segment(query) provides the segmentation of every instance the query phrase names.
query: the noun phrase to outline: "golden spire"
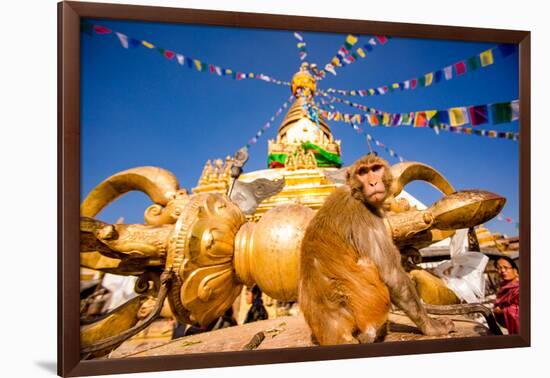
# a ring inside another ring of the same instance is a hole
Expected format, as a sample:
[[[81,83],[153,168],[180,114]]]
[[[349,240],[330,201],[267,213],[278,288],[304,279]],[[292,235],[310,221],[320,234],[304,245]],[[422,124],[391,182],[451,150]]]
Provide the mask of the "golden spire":
[[[335,141],[331,131],[326,121],[319,111],[314,105],[313,99],[316,89],[316,81],[309,71],[309,67],[308,63],[302,63],[300,70],[292,77],[291,89],[295,99],[279,127],[277,139],[268,141],[268,154],[285,154],[294,153],[298,147],[301,147],[303,143],[311,143],[333,154],[340,155],[340,141]]]

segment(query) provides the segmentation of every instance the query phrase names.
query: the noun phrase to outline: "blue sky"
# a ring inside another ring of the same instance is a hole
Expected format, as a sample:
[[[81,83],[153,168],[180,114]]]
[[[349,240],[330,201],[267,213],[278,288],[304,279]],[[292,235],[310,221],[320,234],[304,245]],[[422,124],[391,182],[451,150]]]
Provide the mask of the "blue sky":
[[[290,88],[253,79],[236,80],[191,70],[163,57],[159,52],[142,47],[124,50],[114,34],[89,36],[81,34],[81,194],[82,198],[104,179],[116,172],[143,165],[160,166],[173,172],[178,177],[181,187],[195,187],[206,160],[231,155],[248,141],[263,126],[290,95]],[[508,140],[441,132],[437,136],[433,130],[408,127],[368,128],[369,133],[407,159],[430,164],[444,174],[457,189],[479,188],[495,192],[508,198],[502,216],[518,219],[519,191],[518,142]],[[288,82],[301,65],[293,32],[269,30],[97,20],[88,21],[202,61],[243,72],[263,73]],[[319,88],[366,89],[412,78],[457,62],[495,46],[491,43],[474,43],[397,38],[392,38],[387,44],[378,47],[364,59],[337,70],[338,76],[330,75],[319,83]],[[490,66],[430,87],[371,97],[344,97],[352,101],[390,112],[407,112],[510,101],[518,98],[518,54],[514,54]],[[128,223],[143,223],[143,212],[151,201],[142,193],[130,193],[112,204],[97,216],[111,223],[123,216]],[[344,42],[346,34],[303,32],[308,52],[307,60],[324,67]],[[365,139],[344,122],[329,122],[334,136],[342,141],[342,159],[347,165],[369,151]],[[284,112],[251,149],[245,171],[266,169],[267,140],[275,137]],[[425,183],[413,183],[406,189],[426,204],[435,202],[442,195]],[[517,235],[514,224],[494,220],[487,223],[490,230]],[[520,125],[515,121],[507,124],[477,126],[502,131],[518,131]],[[335,104],[339,111],[353,113],[361,111],[343,104]],[[379,149],[379,155],[396,164],[396,159]],[[357,46],[366,43],[367,37],[360,37]]]

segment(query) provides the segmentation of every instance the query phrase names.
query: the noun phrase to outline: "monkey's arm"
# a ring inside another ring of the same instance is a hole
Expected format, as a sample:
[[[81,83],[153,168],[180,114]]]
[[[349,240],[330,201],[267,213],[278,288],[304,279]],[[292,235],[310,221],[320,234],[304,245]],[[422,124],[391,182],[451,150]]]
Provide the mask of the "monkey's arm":
[[[434,319],[429,317],[427,312],[422,304],[413,282],[401,266],[399,253],[397,248],[394,247],[387,251],[388,256],[388,262],[381,261],[382,267],[379,268],[382,280],[385,282],[389,289],[392,302],[404,311],[407,315],[419,328],[425,335],[441,335],[446,334],[454,330],[452,322],[447,319]]]
[[[361,257],[365,257],[373,262],[377,266],[381,279],[387,286],[390,292],[391,301],[404,311],[407,315],[419,328],[425,335],[439,335],[446,334],[453,330],[452,322],[430,318],[426,310],[422,304],[418,295],[414,284],[401,265],[400,253],[383,229],[375,226],[368,237],[363,236],[365,232],[357,234],[358,230],[354,230],[355,243],[360,253]]]

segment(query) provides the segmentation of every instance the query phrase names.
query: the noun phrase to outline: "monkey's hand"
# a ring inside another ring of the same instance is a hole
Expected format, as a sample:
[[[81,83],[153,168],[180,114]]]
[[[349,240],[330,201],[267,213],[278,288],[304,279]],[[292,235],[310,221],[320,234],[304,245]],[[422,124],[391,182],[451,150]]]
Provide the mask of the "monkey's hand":
[[[447,334],[456,331],[453,323],[450,319],[446,318],[427,318],[429,319],[422,331],[425,335],[432,336],[439,336]]]

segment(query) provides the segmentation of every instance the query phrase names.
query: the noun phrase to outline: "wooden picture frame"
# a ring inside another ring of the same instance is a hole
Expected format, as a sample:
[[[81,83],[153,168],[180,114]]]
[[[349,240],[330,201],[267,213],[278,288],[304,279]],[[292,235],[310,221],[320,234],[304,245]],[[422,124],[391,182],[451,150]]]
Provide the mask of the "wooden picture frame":
[[[530,346],[530,196],[530,32],[519,31],[352,20],[172,8],[92,3],[62,2],[58,4],[58,375],[63,376],[76,376],[186,369],[306,361],[328,360],[397,355],[505,348]],[[358,345],[325,346],[313,348],[297,348],[231,352],[124,359],[80,361],[80,327],[78,311],[79,295],[79,278],[80,160],[80,18],[97,18],[168,23],[190,23],[203,25],[342,33],[377,34],[405,37],[518,44],[519,48],[520,70],[519,74],[520,128],[519,153],[520,176],[519,180],[520,212],[519,224],[521,277],[520,300],[520,333],[516,335],[467,338]]]

